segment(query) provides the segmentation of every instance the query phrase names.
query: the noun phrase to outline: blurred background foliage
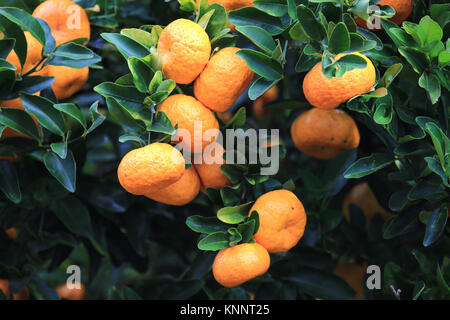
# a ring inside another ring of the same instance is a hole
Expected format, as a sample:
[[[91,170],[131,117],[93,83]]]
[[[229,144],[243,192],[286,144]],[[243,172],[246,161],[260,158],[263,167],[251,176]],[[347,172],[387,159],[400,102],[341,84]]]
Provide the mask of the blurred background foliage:
[[[0,195],[0,230],[17,229],[19,235],[14,241],[0,231],[0,278],[10,279],[18,286],[27,285],[33,298],[54,299],[59,298],[53,289],[67,279],[66,267],[73,264],[81,266],[87,299],[328,299],[353,298],[356,292],[368,299],[450,299],[450,241],[447,215],[438,213],[445,210],[449,201],[448,186],[439,189],[439,196],[432,193],[435,185],[444,186],[437,175],[418,192],[426,196],[415,199],[394,212],[389,197],[411,183],[405,178],[391,179],[388,173],[395,169],[380,170],[360,179],[346,179],[343,174],[356,160],[376,152],[386,152],[386,146],[379,137],[385,137],[386,131],[354,105],[348,105],[348,112],[357,120],[362,142],[357,150],[350,150],[329,161],[316,160],[297,151],[290,138],[290,125],[302,110],[309,107],[300,88],[305,72],[295,72],[301,46],[292,39],[285,53],[284,77],[278,83],[279,96],[265,105],[265,114],[262,118],[245,92],[230,112],[246,107],[246,126],[256,128],[280,128],[281,139],[286,152],[275,179],[262,182],[266,191],[290,180],[295,183],[295,191],[306,208],[308,219],[305,234],[298,245],[287,253],[271,255],[271,268],[267,274],[237,288],[227,289],[215,283],[210,269],[216,252],[204,252],[197,249],[198,236],[186,226],[186,219],[191,215],[214,216],[222,204],[213,202],[203,192],[189,205],[181,207],[167,206],[145,198],[128,194],[119,186],[115,171],[123,155],[135,146],[132,142],[119,143],[119,138],[125,131],[109,118],[85,139],[71,146],[77,165],[77,187],[75,193],[70,193],[51,177],[42,163],[28,155],[16,164],[23,200],[17,205]],[[102,61],[92,68],[88,82],[81,91],[67,100],[87,110],[98,99],[100,113],[107,114],[106,101],[92,89],[101,82],[112,81],[129,72],[127,63],[116,49],[99,35],[104,32],[118,32],[123,28],[138,28],[143,25],[165,25],[180,17],[191,17],[190,13],[179,10],[179,1],[147,0],[77,0],[89,13],[92,35],[88,47],[102,57]],[[417,85],[418,77],[398,54],[387,54],[393,60],[383,65],[381,54],[373,51],[371,57],[378,61],[380,70],[385,70],[396,62],[403,62],[403,70],[392,85],[402,106],[418,111],[415,115],[428,114],[439,121],[448,136],[448,88],[443,87],[440,102],[432,107],[443,112],[433,111],[426,91]],[[357,266],[378,265],[383,271],[383,287],[379,290],[363,290],[363,273],[352,290],[336,273],[351,283],[347,277],[359,273],[350,267],[344,268],[344,274],[334,271],[340,260]],[[361,207],[351,205],[343,209],[346,196],[352,188],[363,183],[369,185],[379,204],[369,222]],[[31,13],[40,0],[1,0],[0,5],[18,7]],[[409,20],[417,24],[429,10],[427,1],[415,0],[415,9]],[[240,34],[236,46],[255,49],[250,40]],[[385,32],[377,32],[377,36],[392,50],[392,40]],[[424,154],[419,153],[408,160],[413,165],[423,160]],[[440,220],[434,227],[440,230],[427,230],[427,224],[431,218]],[[445,24],[443,41],[448,39],[449,24]],[[383,212],[390,212],[390,222],[385,222]],[[423,136],[425,143],[432,145],[430,138]],[[21,147],[32,142],[17,141]],[[427,234],[432,238],[428,244],[424,239]],[[393,292],[401,288],[400,296]],[[344,210],[351,219],[345,219]],[[418,164],[418,171],[425,170]]]

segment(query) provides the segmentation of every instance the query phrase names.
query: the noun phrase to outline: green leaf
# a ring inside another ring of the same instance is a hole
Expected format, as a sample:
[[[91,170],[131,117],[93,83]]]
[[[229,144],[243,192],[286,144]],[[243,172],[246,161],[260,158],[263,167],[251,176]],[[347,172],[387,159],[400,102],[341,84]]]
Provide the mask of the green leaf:
[[[153,38],[151,33],[143,30],[142,29],[132,28],[123,28],[125,29],[121,29],[120,34],[124,35],[136,41],[140,44],[148,48],[152,47],[157,45],[157,41],[155,42]]]
[[[0,40],[0,59],[6,59],[7,57],[14,48],[16,40],[12,38],[12,39],[7,38],[5,39]]]
[[[265,30],[272,35],[277,35],[283,32],[284,28],[282,23],[280,19],[267,14],[253,7],[245,7],[237,10],[233,10],[228,13],[228,17],[231,23],[236,26],[246,26],[250,25],[259,27]]]
[[[249,213],[249,211],[253,203],[254,202],[249,202],[244,204],[236,206],[230,207],[225,207],[218,210],[217,214],[217,218],[221,221],[228,224],[237,224],[242,222],[248,217]]]
[[[133,81],[136,87],[140,92],[145,93],[149,92],[148,87],[154,75],[153,71],[149,68],[147,64],[143,62],[138,58],[134,57],[130,57],[128,60],[128,66],[130,70],[133,77]]]
[[[229,243],[229,234],[226,232],[219,231],[211,234],[200,240],[197,246],[200,250],[211,251],[215,251],[227,248],[230,246]]]
[[[112,97],[106,97],[106,103],[111,116],[122,126],[128,130],[133,132],[137,132],[141,131],[145,129],[144,125],[138,120],[134,119],[130,112],[122,105],[119,101]]]
[[[157,71],[152,78],[148,86],[148,89],[150,93],[152,93],[156,92],[158,88],[161,84],[163,80],[163,76],[161,71]]]
[[[435,210],[430,216],[427,222],[424,239],[423,240],[423,246],[427,247],[434,243],[442,234],[446,225],[448,217],[448,214],[446,210],[444,211],[439,208]]]
[[[145,141],[138,136],[137,135],[129,134],[123,134],[125,135],[121,135],[118,140],[120,143],[124,143],[130,141],[136,142],[137,143],[142,147],[146,145]]]
[[[156,117],[155,121],[149,126],[147,128],[148,131],[164,133],[165,134],[172,135],[176,133],[176,129],[173,126],[170,120],[167,116],[164,111],[158,111]]]
[[[442,131],[440,127],[434,122],[429,121],[425,125],[425,130],[431,137],[436,150],[436,152],[438,156],[442,166],[444,168],[446,167],[445,162],[445,154],[447,154],[446,149],[450,148],[450,142],[449,140]]]
[[[124,58],[128,60],[131,57],[144,58],[150,54],[150,50],[138,42],[132,39],[127,36],[115,33],[102,33],[101,36],[107,41],[116,47],[120,53],[124,56]]]
[[[450,51],[441,51],[438,56],[438,61],[440,66],[443,67],[447,66],[450,62]]]
[[[295,22],[289,30],[289,34],[292,39],[294,40],[301,41],[305,41],[310,40],[309,36],[306,34],[301,25],[298,21],[296,22]]]
[[[334,54],[338,54],[346,51],[350,49],[350,36],[346,26],[343,22],[339,22],[334,28],[331,34],[328,44],[328,50]]]
[[[424,282],[421,280],[415,284],[413,291],[413,296],[412,300],[418,300],[420,297],[426,286]]]
[[[353,17],[348,13],[344,13],[342,17],[345,24],[346,25],[349,32],[357,32],[357,25]]]
[[[424,72],[419,79],[418,83],[420,87],[424,88],[427,92],[430,100],[434,105],[436,103],[441,95],[441,86],[438,78],[435,74],[426,72]]]
[[[432,183],[427,180],[419,180],[412,188],[408,194],[408,198],[411,200],[428,199],[436,194],[441,192],[441,186]]]
[[[324,299],[343,300],[341,299],[350,300],[355,298],[355,291],[341,278],[333,274],[325,272],[321,270],[303,266],[301,267],[297,267],[295,272],[287,279],[296,285],[299,290],[315,298]]]
[[[236,245],[237,244],[242,240],[242,236],[238,229],[234,227],[227,229],[227,232],[230,234],[229,239],[229,245],[232,246]]]
[[[426,55],[426,54],[419,50],[411,47],[401,47],[398,49],[400,53],[410,64],[416,73],[422,74],[429,65],[430,63],[429,59]]]
[[[342,57],[338,60],[337,59],[336,63],[341,66],[345,66],[346,70],[349,71],[356,68],[364,68],[368,65],[365,59],[357,55],[353,54],[349,54]]]
[[[445,185],[448,187],[450,187],[449,183],[449,179],[447,175],[445,174],[444,170],[439,161],[434,158],[430,157],[425,157],[424,159],[427,163],[429,169],[440,177]]]
[[[87,131],[86,134],[89,134],[102,124],[106,118],[105,116],[98,112],[98,101],[96,101],[90,106],[89,111],[89,112],[91,116],[91,125]]]
[[[327,33],[324,26],[317,20],[313,12],[309,8],[304,5],[299,5],[297,8],[297,15],[300,23],[303,29],[308,36],[313,39],[318,41],[322,41],[326,37]]]
[[[238,225],[237,228],[242,237],[241,242],[243,243],[247,243],[251,241],[252,237],[256,232],[256,220],[254,219],[250,219],[246,222]]]
[[[237,128],[243,127],[246,121],[246,109],[245,107],[241,107],[233,116],[233,118],[227,123],[226,124],[224,128],[236,127]]]
[[[22,197],[19,184],[19,180],[15,166],[7,160],[0,160],[0,189],[9,200],[16,204],[21,203]]]
[[[198,215],[194,215],[186,218],[186,224],[189,228],[195,232],[210,234],[214,233],[218,231],[222,231],[224,232],[228,229],[227,225],[221,222],[215,217],[205,217]]]
[[[261,28],[256,26],[239,26],[235,29],[248,38],[257,46],[268,53],[268,54],[272,54],[273,50],[275,49],[276,45],[272,37],[268,32]]]
[[[433,43],[433,42],[441,40],[443,36],[443,32],[441,28],[437,22],[432,20],[429,16],[424,16],[420,21],[417,27],[417,34],[420,40],[420,45],[422,46]]]
[[[94,91],[105,97],[113,97],[120,103],[124,106],[126,106],[128,111],[133,114],[135,118],[139,118],[138,114],[139,114],[143,105],[143,102],[146,96],[145,94],[140,92],[133,86],[129,86],[121,85],[110,82],[104,82],[94,87]]]
[[[40,140],[38,131],[36,125],[31,116],[27,114],[24,110],[7,108],[0,108],[0,124],[11,128],[27,136],[31,137],[37,141]]]
[[[376,100],[376,110],[373,117],[374,121],[379,124],[384,125],[391,123],[394,113],[392,96],[388,93],[388,94]]]
[[[61,159],[56,153],[52,152],[47,152],[44,157],[44,163],[49,172],[70,192],[75,192],[76,186],[76,163],[72,153],[72,151],[68,150],[67,155],[65,159]]]
[[[65,125],[64,120],[60,111],[54,108],[52,101],[42,97],[25,93],[21,93],[20,96],[24,107],[27,112],[28,113],[34,116],[38,119],[40,125],[57,135],[61,136],[65,136]]]
[[[210,19],[214,13],[216,11],[212,10],[207,10],[204,14],[203,13],[197,23],[204,29],[207,27]]]
[[[242,49],[237,51],[236,55],[240,57],[246,61],[249,68],[257,74],[269,80],[280,80],[283,76],[283,69],[280,63],[268,56],[256,51],[248,49]]]
[[[249,97],[251,100],[255,100],[263,94],[277,83],[279,81],[276,81],[268,80],[262,77],[258,77],[251,85],[248,92]]]
[[[272,16],[277,17],[281,17],[285,15],[287,13],[288,9],[287,5],[285,0],[255,0],[254,2],[253,0],[253,5],[260,10]]]
[[[19,59],[20,65],[23,67],[26,59],[28,46],[27,45],[27,41],[24,32],[21,27],[4,17],[5,16],[0,15],[0,28],[4,34],[5,38],[15,39],[14,51],[17,55]]]
[[[59,142],[51,143],[50,148],[51,146],[52,151],[56,153],[61,159],[65,159],[67,155],[67,141],[63,141],[65,142]]]
[[[228,27],[228,20],[225,8],[221,4],[217,3],[213,3],[208,7],[208,12],[213,10],[213,13],[209,20],[205,30],[211,39],[213,39],[218,36],[226,33],[221,32]]]
[[[350,166],[344,173],[344,177],[347,179],[356,178],[360,178],[366,176],[375,172],[393,163],[392,156],[386,154],[380,153],[373,153],[372,155],[364,158],[359,159]]]
[[[377,47],[377,42],[373,40],[367,40],[361,35],[360,34],[351,32],[349,35],[350,35],[350,46],[349,51],[352,52],[359,51],[359,52],[363,51],[367,51],[373,49]]]
[[[92,229],[91,220],[88,208],[78,199],[75,196],[69,195],[63,199],[59,201],[53,201],[51,206],[51,210],[55,215],[64,225],[68,230],[78,235],[90,238],[93,232]]]
[[[159,92],[164,92],[168,94],[169,94],[174,90],[176,86],[176,82],[170,79],[168,79],[163,81],[162,81],[160,85],[158,87],[156,91]]]
[[[383,43],[376,35],[376,34],[364,28],[358,27],[357,28],[358,35],[359,34],[363,36],[368,40],[370,41],[374,41],[376,44],[375,50],[382,50],[383,48]]]
[[[54,77],[32,76],[27,76],[21,80],[14,83],[13,90],[17,93],[7,98],[14,98],[18,97],[21,92],[25,92],[31,94],[42,90],[49,87],[55,81]]]
[[[25,11],[17,8],[9,7],[2,7],[0,10],[0,15],[6,18],[12,22],[18,25],[22,28],[30,32],[34,38],[36,38],[41,44],[45,44],[46,37],[45,32],[41,25],[39,21],[31,15]]]
[[[71,42],[64,44],[57,47],[55,51],[51,55],[45,62],[44,65],[68,66],[68,67],[81,69],[93,64],[97,63],[101,61],[101,57],[96,54],[88,48],[82,45]]]
[[[54,104],[53,107],[58,110],[68,115],[80,123],[81,126],[86,130],[87,126],[86,121],[81,111],[75,104],[71,103],[62,103],[60,104]]]
[[[399,212],[404,209],[408,201],[408,195],[410,191],[410,188],[407,189],[395,192],[390,196],[389,201],[389,208],[394,211]]]
[[[180,5],[180,10],[188,12],[192,12],[196,10],[197,8],[196,2],[193,0],[178,0],[178,1]]]
[[[418,223],[418,213],[412,210],[408,211],[404,211],[396,215],[388,221],[384,226],[384,230],[383,235],[384,239],[391,239],[398,236],[406,234],[414,230]]]
[[[392,81],[396,78],[403,68],[403,64],[398,63],[398,64],[391,65],[385,72],[383,76],[380,80],[378,84],[378,85],[383,87],[388,88]]]

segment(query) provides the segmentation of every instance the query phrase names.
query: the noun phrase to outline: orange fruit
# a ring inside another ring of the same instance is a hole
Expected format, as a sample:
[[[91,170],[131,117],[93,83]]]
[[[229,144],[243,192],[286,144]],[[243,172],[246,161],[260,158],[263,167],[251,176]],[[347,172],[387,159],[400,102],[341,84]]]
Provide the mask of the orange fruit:
[[[288,190],[276,190],[265,193],[257,199],[250,210],[249,215],[254,211],[258,211],[260,224],[258,231],[253,237],[254,239],[271,253],[275,253],[286,252],[296,245],[303,235],[307,219],[304,207],[295,194]]]
[[[184,146],[189,152],[200,152],[209,144],[214,141],[219,133],[219,124],[212,111],[207,108],[201,103],[193,97],[182,94],[176,94],[167,98],[157,109],[159,111],[164,111],[174,127],[178,123],[178,132],[179,138],[178,142],[182,141],[186,142]],[[196,140],[201,144],[197,145]]]
[[[118,179],[123,188],[130,193],[137,195],[144,195],[149,193],[166,187],[178,181],[183,175],[185,171],[185,162],[183,156],[179,151],[169,144],[165,143],[153,143],[143,147],[132,150],[123,157],[118,168]]]
[[[332,109],[337,107],[351,98],[369,91],[375,85],[376,72],[373,64],[367,57],[360,53],[352,53],[365,59],[367,63],[366,67],[362,69],[358,68],[345,72],[340,78],[335,77],[328,79],[322,72],[321,62],[317,63],[306,75],[303,82],[303,93],[310,104],[321,109]],[[348,54],[339,54],[335,56],[337,60]]]
[[[262,118],[268,114],[272,110],[263,108],[263,106],[277,99],[278,97],[279,91],[277,86],[274,86],[271,88],[253,102],[252,105],[253,114],[255,118]]]
[[[253,0],[209,0],[208,2],[210,6],[214,3],[217,3],[221,5],[225,8],[226,12],[228,12],[232,10],[236,10],[244,7],[253,6]],[[233,31],[235,30],[235,26],[230,23],[229,28]],[[196,0],[198,6],[200,2],[200,0]]]
[[[197,99],[210,109],[217,112],[223,112],[229,109],[236,101],[239,97],[251,83],[253,78],[254,73],[249,69],[245,60],[237,56],[236,53],[241,48],[232,47],[228,47],[222,49],[212,56],[205,68],[196,80],[194,84],[194,94]]]
[[[194,166],[200,178],[202,191],[206,191],[206,188],[210,188],[219,189],[227,185],[231,185],[231,182],[225,174],[221,171],[221,167],[225,162],[223,155],[225,151],[222,145],[217,142],[214,142],[205,148],[203,155],[202,162],[198,164],[195,163]]]
[[[76,288],[70,289],[67,285],[66,283],[60,285],[55,289],[58,295],[61,299],[74,300],[83,300],[85,297],[85,288],[83,284],[80,284],[80,288]]]
[[[387,211],[380,205],[375,196],[368,183],[364,182],[356,185],[352,188],[346,196],[343,202],[342,208],[344,215],[347,220],[350,220],[350,208],[349,210],[350,203],[354,204],[360,208],[364,213],[366,217],[366,226],[368,227],[372,218],[377,214],[380,214],[383,219],[386,220],[393,216],[393,214]]]
[[[382,0],[374,5],[388,5],[392,7],[395,11],[395,15],[391,18],[389,20],[399,25],[408,18],[411,13],[413,9],[414,4],[413,0]],[[367,24],[368,23],[361,18],[359,16],[356,20],[356,22],[359,26],[364,28],[368,28]]]
[[[15,74],[19,74],[20,72],[25,73],[29,72],[32,69],[41,61],[42,57],[42,51],[43,47],[41,43],[37,40],[36,40],[28,31],[24,32],[27,43],[27,55],[25,63],[22,70],[21,63],[20,65],[19,59],[15,51],[11,51],[7,57],[7,61],[14,65],[17,69]]]
[[[56,41],[56,45],[58,46],[66,42],[80,38],[87,38],[89,41],[90,35],[90,23],[87,15],[84,9],[77,4],[69,0],[47,0],[36,7],[33,13],[34,17],[40,18],[47,22],[51,30],[51,32]]]
[[[269,254],[265,248],[257,243],[244,243],[232,247],[220,250],[216,256],[213,263],[213,276],[218,283],[225,287],[235,287],[256,277],[263,275],[268,269],[270,265],[270,258]]]
[[[56,97],[60,100],[70,97],[81,89],[87,81],[89,76],[89,66],[81,69],[73,68],[65,66],[58,66],[48,65],[41,71],[47,76],[51,76],[55,77],[55,81],[52,84],[52,88],[54,92]]]
[[[341,110],[337,109],[327,110],[313,108],[302,113],[296,118],[291,127],[291,137],[296,147],[302,152],[314,158],[329,160],[346,150],[358,147],[360,140],[359,131],[354,120],[348,114]]]
[[[13,240],[17,238],[18,234],[17,229],[15,228],[10,228],[6,230],[5,231],[5,232],[9,238]]]
[[[5,279],[0,279],[0,289],[3,293],[5,296],[9,297],[10,295],[9,280]],[[29,290],[26,286],[23,291],[19,293],[14,293],[13,295],[13,299],[16,300],[28,300],[29,296]]]
[[[24,110],[24,108],[22,102],[20,98],[16,98],[16,99],[7,100],[3,101],[0,101],[0,108],[6,108],[19,109]],[[9,138],[14,138],[18,137],[23,138],[29,138],[29,137],[12,129],[13,128],[5,128],[2,133],[0,137],[0,141],[1,140]],[[39,124],[37,119],[33,116],[32,117],[35,122],[38,129],[39,131]],[[38,96],[41,92],[37,92],[33,94]]]
[[[333,273],[337,275],[346,281],[352,289],[356,292],[355,297],[356,300],[363,300],[363,293],[364,279],[367,269],[367,264],[365,261],[363,264],[355,263],[350,263],[343,260],[339,260],[333,272]]]
[[[157,51],[161,58],[162,67],[162,71],[165,77],[171,79],[180,84],[188,84],[195,80],[202,71],[208,62],[211,52],[211,46],[209,38],[204,29],[198,24],[190,20],[184,19],[177,19],[165,27],[160,35],[158,43]]]
[[[170,205],[181,206],[185,205],[195,199],[199,192],[201,183],[195,169],[192,165],[188,170],[185,171],[183,175],[179,180],[172,184],[162,189],[146,194],[145,196],[153,200]]]

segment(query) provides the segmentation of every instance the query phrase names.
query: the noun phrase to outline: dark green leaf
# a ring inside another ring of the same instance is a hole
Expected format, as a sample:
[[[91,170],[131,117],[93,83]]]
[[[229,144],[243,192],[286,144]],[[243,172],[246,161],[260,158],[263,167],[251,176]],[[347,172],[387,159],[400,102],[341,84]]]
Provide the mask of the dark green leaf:
[[[355,293],[353,289],[342,279],[333,274],[309,267],[299,267],[294,274],[293,274],[287,279],[296,285],[299,290],[315,298],[324,299],[336,299],[341,300],[343,299],[347,300],[354,299]]]
[[[257,51],[252,50],[248,49],[241,49],[235,54],[247,62],[248,67],[253,71],[259,75],[269,80],[280,80],[283,76],[283,70],[281,64],[272,58]]]
[[[25,93],[21,93],[20,96],[24,107],[27,113],[31,114],[37,118],[39,122],[39,124],[53,133],[60,136],[64,136],[65,132],[65,125],[64,120],[60,111],[54,108],[52,101],[42,97]]]
[[[439,208],[435,210],[430,216],[427,223],[423,243],[424,246],[427,247],[434,243],[440,236],[444,230],[447,222],[448,216],[447,211],[442,210]]]
[[[370,174],[379,170],[391,164],[394,161],[390,155],[379,153],[375,153],[371,155],[371,156],[359,159],[350,166],[344,173],[344,177],[348,179],[355,178],[360,178]]]
[[[52,152],[47,152],[44,157],[44,163],[49,172],[70,192],[75,192],[76,186],[76,163],[72,153],[72,151],[68,150],[67,155],[65,159],[61,159],[56,153]]]
[[[17,204],[21,202],[22,197],[19,185],[19,181],[16,169],[12,163],[7,160],[0,160],[0,189],[5,195],[8,199]]]
[[[253,203],[254,202],[249,202],[238,206],[221,208],[217,213],[217,218],[221,221],[228,224],[235,224],[243,222],[248,216],[249,215],[249,211]]]

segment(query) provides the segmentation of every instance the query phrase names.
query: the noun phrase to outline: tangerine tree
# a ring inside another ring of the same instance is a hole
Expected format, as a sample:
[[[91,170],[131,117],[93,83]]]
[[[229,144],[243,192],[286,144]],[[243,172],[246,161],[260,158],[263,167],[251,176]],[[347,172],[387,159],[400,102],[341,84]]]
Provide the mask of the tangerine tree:
[[[7,289],[0,291],[1,298],[67,299],[450,299],[449,179],[450,175],[449,84],[449,5],[445,1],[401,0],[392,1],[360,0],[148,1],[46,0],[37,1],[8,0],[0,9],[1,110],[0,115],[0,276]],[[80,269],[82,286],[72,292],[65,284],[68,270],[74,266]],[[76,32],[69,32],[77,20]]]

